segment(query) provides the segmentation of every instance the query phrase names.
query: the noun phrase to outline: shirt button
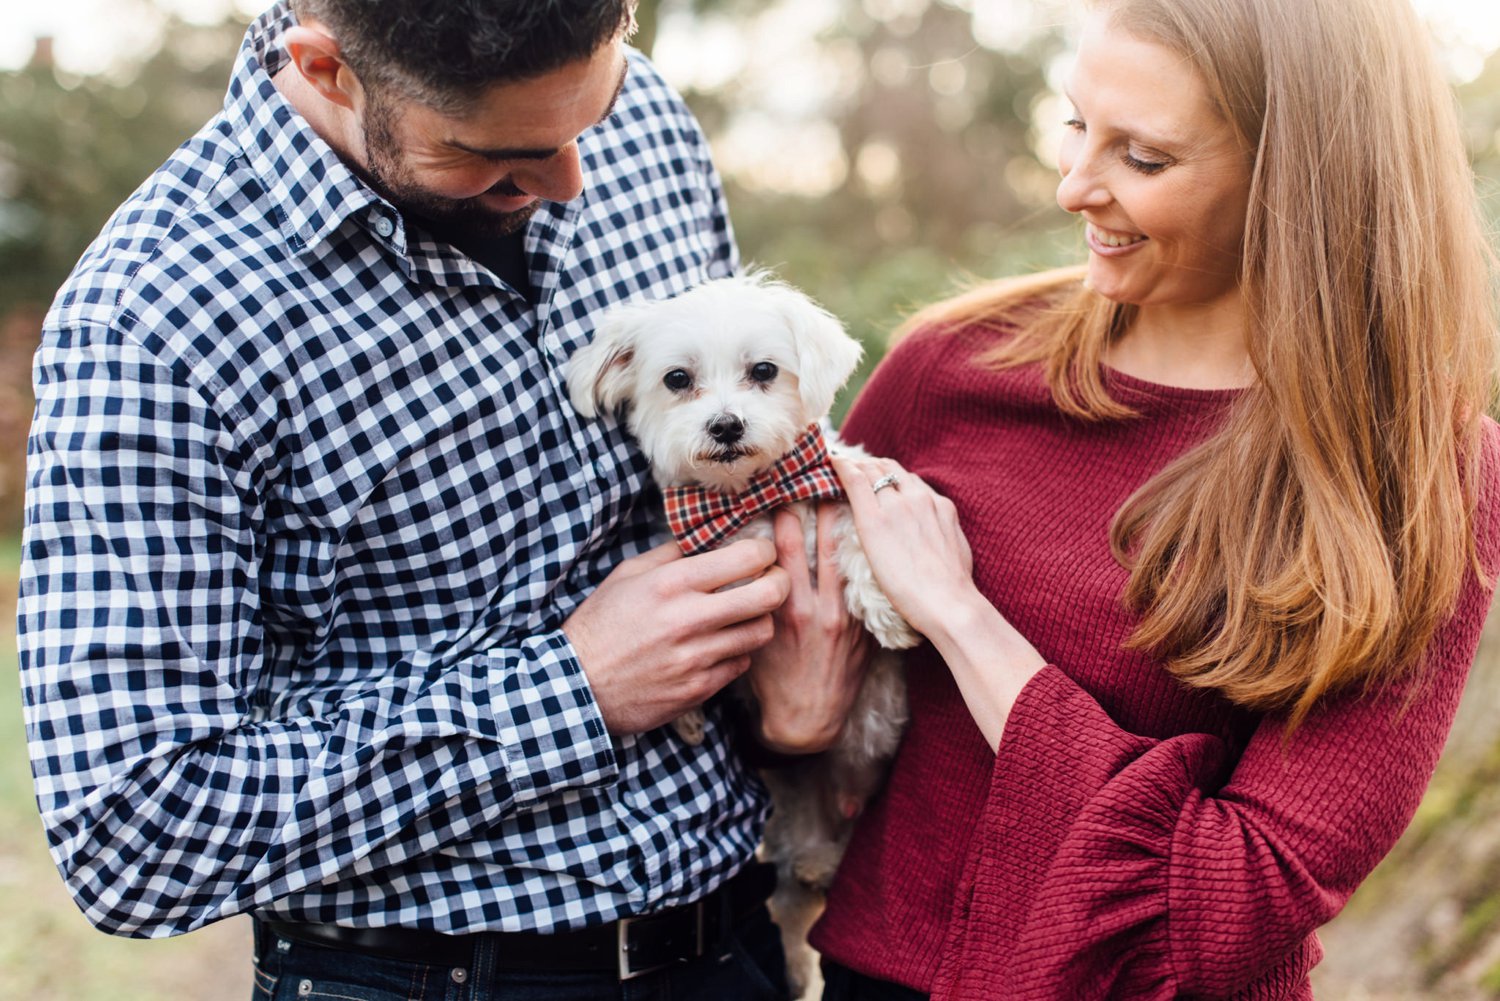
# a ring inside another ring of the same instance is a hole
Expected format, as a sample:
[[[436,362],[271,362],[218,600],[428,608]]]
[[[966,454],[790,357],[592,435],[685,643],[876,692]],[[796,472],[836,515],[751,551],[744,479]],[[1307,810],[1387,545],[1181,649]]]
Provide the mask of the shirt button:
[[[395,226],[391,219],[383,215],[378,217],[375,223],[375,229],[378,235],[383,238],[390,238],[393,234],[395,230]]]
[[[596,479],[603,480],[605,477],[605,469],[603,464],[600,460],[596,459],[591,464],[593,473]]]

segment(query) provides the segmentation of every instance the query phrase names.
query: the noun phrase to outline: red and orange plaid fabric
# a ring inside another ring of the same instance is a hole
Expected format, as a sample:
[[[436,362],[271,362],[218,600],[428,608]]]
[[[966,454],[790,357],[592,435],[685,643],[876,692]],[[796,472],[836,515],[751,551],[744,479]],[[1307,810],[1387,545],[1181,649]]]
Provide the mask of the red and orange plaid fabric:
[[[820,426],[813,423],[790,451],[770,469],[751,480],[744,492],[736,495],[724,493],[697,486],[669,487],[663,493],[670,527],[684,555],[693,555],[714,549],[756,517],[796,501],[843,498],[843,492],[829,460],[827,447]]]

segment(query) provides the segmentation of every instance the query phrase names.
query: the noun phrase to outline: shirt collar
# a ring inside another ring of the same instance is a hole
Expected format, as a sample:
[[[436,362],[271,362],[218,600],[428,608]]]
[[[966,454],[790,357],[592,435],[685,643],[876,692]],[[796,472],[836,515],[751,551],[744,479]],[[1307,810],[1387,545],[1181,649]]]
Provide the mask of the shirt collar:
[[[362,181],[277,90],[271,78],[289,63],[283,34],[297,22],[286,0],[281,0],[251,24],[236,58],[223,115],[247,161],[278,210],[283,236],[299,251],[318,248],[351,217],[395,254],[408,278],[440,285],[495,284],[499,281],[456,249],[409,232],[399,210]],[[558,283],[558,270],[571,242],[580,209],[588,197],[588,192],[566,204],[544,203],[528,225],[527,247],[533,258],[532,282],[542,301],[549,300]],[[586,186],[594,179],[590,137],[583,138]]]
[[[359,179],[331,148],[286,101],[271,81],[288,60],[282,37],[296,20],[284,0],[266,11],[250,26],[237,56],[224,109],[225,118],[255,174],[279,210],[281,228],[288,241],[300,249],[318,247],[351,216],[364,215],[362,221],[404,256],[406,237],[397,211]],[[383,233],[382,217],[390,221],[390,234]]]

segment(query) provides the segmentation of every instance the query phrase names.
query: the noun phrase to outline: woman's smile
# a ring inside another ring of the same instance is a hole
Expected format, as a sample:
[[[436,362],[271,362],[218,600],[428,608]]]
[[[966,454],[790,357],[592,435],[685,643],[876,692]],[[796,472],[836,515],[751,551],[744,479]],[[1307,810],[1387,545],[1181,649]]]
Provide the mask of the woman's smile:
[[[1108,230],[1090,221],[1085,228],[1087,243],[1092,251],[1107,256],[1120,256],[1134,250],[1149,240],[1145,235]]]

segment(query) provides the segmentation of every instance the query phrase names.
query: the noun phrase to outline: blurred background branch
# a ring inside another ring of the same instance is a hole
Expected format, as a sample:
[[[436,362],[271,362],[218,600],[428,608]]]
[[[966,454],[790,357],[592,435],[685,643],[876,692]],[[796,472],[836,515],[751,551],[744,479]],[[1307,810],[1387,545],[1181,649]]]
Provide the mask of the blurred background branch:
[[[712,139],[746,261],[772,267],[826,304],[867,344],[867,364],[843,398],[840,415],[904,314],[968,281],[1042,268],[1082,258],[1077,232],[1053,202],[1052,148],[1065,111],[1056,93],[1071,7],[1055,0],[642,0],[636,41],[686,95]],[[57,37],[34,39],[23,24],[0,25],[0,110],[0,540],[0,606],[13,603],[30,393],[30,364],[44,309],[86,245],[129,192],[220,107],[231,60],[257,0],[253,0],[55,0],[51,7],[27,7]],[[1500,737],[1493,722],[1500,707],[1500,643],[1491,627],[1440,773],[1408,837],[1326,934],[1330,957],[1317,973],[1320,999],[1500,998]],[[72,908],[46,855],[23,754],[13,643],[0,644],[0,743],[0,902],[11,929],[0,943],[0,997],[51,998],[246,997],[250,974],[242,919],[169,943],[114,942],[92,931]],[[1423,0],[1458,88],[1480,190],[1491,219],[1500,216],[1500,15],[1492,1]]]

